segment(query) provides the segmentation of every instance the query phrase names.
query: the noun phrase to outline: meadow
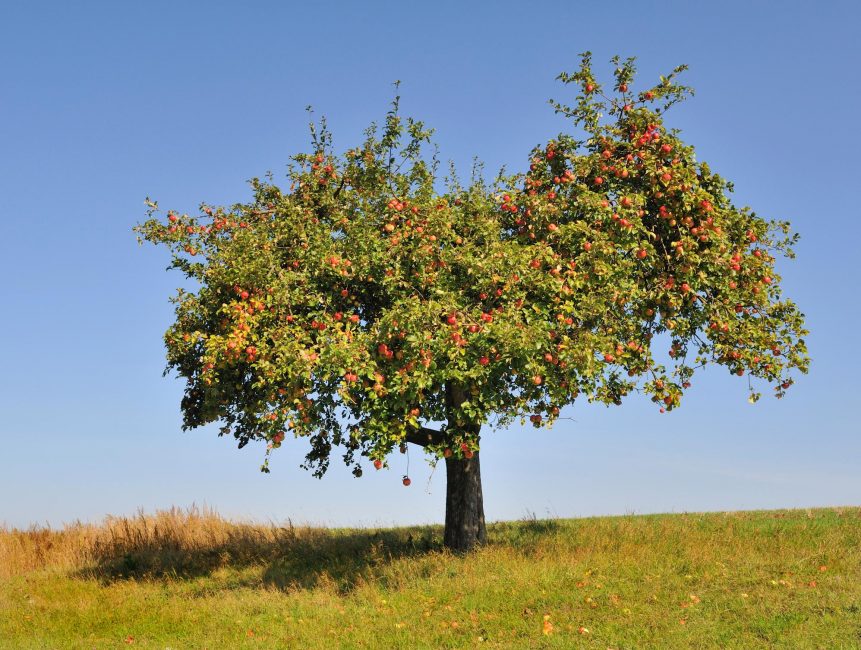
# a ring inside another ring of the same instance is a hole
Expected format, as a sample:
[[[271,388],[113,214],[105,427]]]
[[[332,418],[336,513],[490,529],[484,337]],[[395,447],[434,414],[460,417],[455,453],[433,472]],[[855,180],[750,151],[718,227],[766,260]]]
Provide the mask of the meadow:
[[[861,507],[827,509],[606,517],[563,520],[530,520],[489,524],[489,543],[473,554],[454,555],[442,549],[440,526],[387,529],[326,529],[229,521],[212,512],[195,508],[109,518],[99,525],[75,524],[60,529],[0,530],[0,648],[156,648],[160,650],[239,648],[595,648],[599,650],[645,648],[861,648]]]

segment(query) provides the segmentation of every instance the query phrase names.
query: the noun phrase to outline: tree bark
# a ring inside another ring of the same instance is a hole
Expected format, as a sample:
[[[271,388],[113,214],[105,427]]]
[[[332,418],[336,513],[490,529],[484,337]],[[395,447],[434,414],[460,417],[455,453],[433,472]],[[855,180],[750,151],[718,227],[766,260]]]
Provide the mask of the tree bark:
[[[486,530],[483,506],[483,497],[480,472],[479,453],[475,452],[471,459],[453,457],[446,459],[447,484],[444,541],[445,547],[456,552],[465,552],[486,541]]]
[[[446,513],[444,537],[444,546],[456,552],[467,552],[486,541],[486,531],[480,470],[479,452],[474,451],[471,458],[458,458],[454,456],[446,459],[447,488],[446,495]],[[446,401],[449,414],[449,425],[446,431],[466,431],[477,440],[481,429],[481,423],[470,422],[464,423],[458,419],[457,409],[468,399],[466,387],[452,382],[446,384]]]
[[[486,541],[486,531],[483,507],[483,497],[480,472],[479,453],[475,451],[471,459],[460,459],[453,457],[446,459],[447,485],[444,543],[447,548],[459,552],[467,551]],[[417,430],[408,432],[405,441],[422,447],[443,442],[445,438],[442,432],[422,427]]]

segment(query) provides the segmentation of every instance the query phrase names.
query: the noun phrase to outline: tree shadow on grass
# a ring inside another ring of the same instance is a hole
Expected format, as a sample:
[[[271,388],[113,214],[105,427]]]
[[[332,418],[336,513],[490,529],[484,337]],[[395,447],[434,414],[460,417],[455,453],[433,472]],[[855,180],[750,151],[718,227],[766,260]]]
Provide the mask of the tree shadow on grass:
[[[379,530],[365,529],[348,530],[262,526],[232,524],[190,535],[187,531],[126,531],[95,543],[90,550],[86,567],[75,572],[76,577],[92,579],[108,584],[129,580],[171,581],[203,578],[223,570],[238,572],[224,581],[232,588],[268,586],[286,591],[311,588],[324,585],[346,595],[364,580],[381,579],[385,565],[402,558],[415,557],[442,550],[442,532],[440,527],[414,527]],[[256,567],[263,571],[247,572],[241,570]]]
[[[419,526],[383,529],[333,529],[302,527],[252,524],[230,522],[211,512],[192,508],[186,511],[176,509],[132,517],[109,518],[99,527],[79,526],[63,533],[51,533],[46,540],[34,539],[33,544],[69,549],[77,559],[75,577],[94,579],[106,584],[127,580],[172,581],[212,578],[197,585],[203,594],[215,589],[267,586],[286,591],[324,586],[346,594],[363,582],[397,580],[386,568],[393,562],[442,552],[442,526]],[[538,520],[531,514],[524,521],[488,523],[488,544],[514,547],[528,553],[547,537],[562,532],[556,520]]]
[[[268,564],[263,576],[264,582],[279,589],[285,590],[313,588],[323,583],[336,588],[339,593],[349,593],[357,584],[367,580],[385,581],[385,566],[402,558],[419,557],[430,553],[442,551],[442,529],[431,527],[411,528],[364,531],[335,532],[323,535],[312,543],[303,543],[286,553],[282,553]]]

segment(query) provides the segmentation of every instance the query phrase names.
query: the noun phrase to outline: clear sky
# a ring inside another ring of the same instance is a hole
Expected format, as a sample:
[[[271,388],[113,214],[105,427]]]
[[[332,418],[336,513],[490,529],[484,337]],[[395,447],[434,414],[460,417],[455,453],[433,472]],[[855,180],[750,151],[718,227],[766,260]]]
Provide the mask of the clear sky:
[[[748,405],[746,383],[719,369],[698,376],[681,409],[661,416],[646,399],[632,398],[620,408],[572,406],[552,431],[518,426],[484,434],[482,452],[485,506],[489,520],[612,513],[742,509],[861,504],[861,426],[858,415],[860,233],[859,222],[859,5],[855,2],[356,2],[47,2],[5,0],[0,6],[0,247],[2,372],[0,383],[0,522],[16,526],[84,520],[178,505],[207,504],[227,515],[337,525],[442,522],[445,467],[433,474],[416,449],[411,452],[412,487],[400,486],[407,458],[394,457],[391,471],[368,472],[358,481],[336,463],[321,482],[298,468],[305,442],[289,441],[272,460],[272,475],[258,473],[264,450],[257,444],[240,449],[213,429],[180,432],[181,381],[163,377],[162,334],[173,318],[168,299],[182,279],[166,272],[165,252],[138,245],[130,228],[144,217],[146,195],[180,212],[194,210],[200,201],[229,204],[250,197],[246,179],[272,171],[282,179],[289,155],[307,147],[307,104],[328,117],[339,149],[358,143],[363,127],[385,115],[395,79],[401,79],[402,108],[435,127],[442,154],[466,172],[474,155],[495,169],[524,170],[529,149],[567,128],[545,101],[566,96],[554,76],[577,65],[579,52],[590,49],[602,74],[611,55],[638,56],[642,85],[684,62],[697,95],[667,117],[715,170],[736,183],[736,203],[753,207],[761,216],[789,219],[802,235],[797,261],[780,263],[785,289],[807,315],[812,368],[781,401],[768,397]]]

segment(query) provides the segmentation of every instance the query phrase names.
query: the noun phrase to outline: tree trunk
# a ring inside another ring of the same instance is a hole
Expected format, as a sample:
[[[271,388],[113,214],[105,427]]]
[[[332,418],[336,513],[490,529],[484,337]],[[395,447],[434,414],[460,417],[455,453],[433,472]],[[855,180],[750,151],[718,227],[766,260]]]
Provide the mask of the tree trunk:
[[[453,457],[446,459],[447,484],[444,544],[448,549],[458,552],[465,552],[486,541],[486,532],[480,471],[479,453],[475,452],[471,459],[460,459]]]

